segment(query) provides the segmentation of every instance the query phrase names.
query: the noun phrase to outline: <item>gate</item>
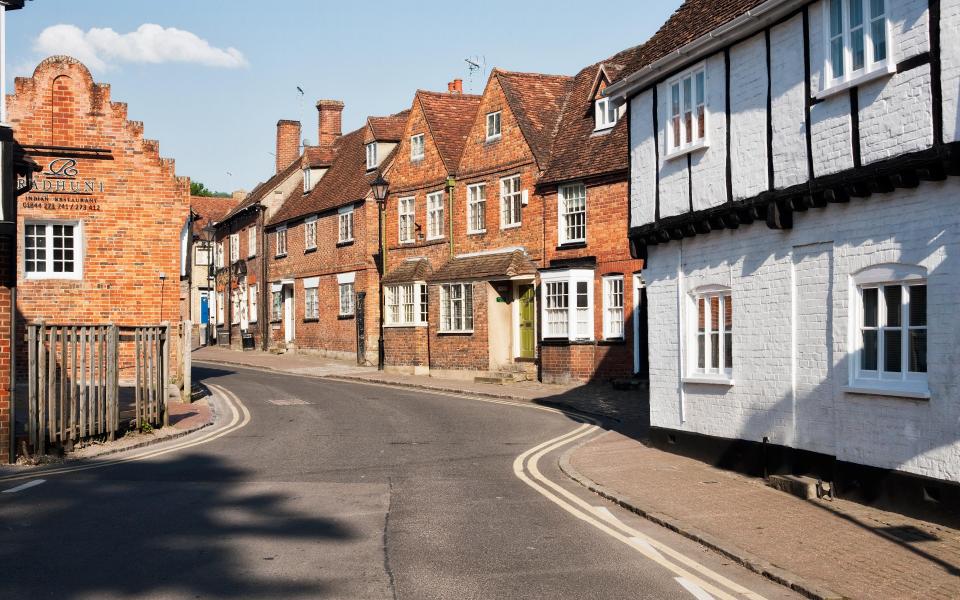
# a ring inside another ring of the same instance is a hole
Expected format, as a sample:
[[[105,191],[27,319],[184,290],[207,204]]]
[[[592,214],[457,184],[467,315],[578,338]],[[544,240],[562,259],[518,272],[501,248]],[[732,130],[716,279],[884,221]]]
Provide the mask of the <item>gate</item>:
[[[365,309],[366,292],[360,292],[356,294],[355,310],[357,345],[357,363],[361,365],[365,364]]]
[[[170,325],[130,326],[75,324],[49,324],[38,322],[27,326],[28,362],[28,411],[27,430],[30,446],[43,454],[49,444],[70,447],[76,442],[96,437],[105,437],[112,440],[131,418],[137,427],[147,424],[158,427],[166,417],[166,390],[168,381]]]

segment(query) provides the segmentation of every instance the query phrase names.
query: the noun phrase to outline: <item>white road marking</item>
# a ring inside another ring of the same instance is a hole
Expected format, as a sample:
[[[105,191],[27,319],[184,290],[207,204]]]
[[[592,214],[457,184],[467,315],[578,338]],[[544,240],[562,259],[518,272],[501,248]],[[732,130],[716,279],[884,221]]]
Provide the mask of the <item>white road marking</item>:
[[[251,421],[251,415],[246,407],[235,394],[217,385],[208,384],[209,387],[222,394],[231,413],[231,421],[225,426],[206,433],[196,438],[183,441],[158,449],[148,450],[127,456],[84,464],[45,470],[40,473],[45,476],[56,474],[70,473],[108,467],[118,464],[143,460],[164,455],[211,442],[246,426]],[[0,482],[28,479],[34,477],[36,473],[0,477]]]
[[[572,431],[542,443],[519,455],[514,462],[515,475],[546,498],[577,518],[586,522],[614,538],[635,549],[651,560],[671,571],[675,575],[698,585],[701,589],[709,591],[715,597],[724,600],[736,600],[736,597],[704,579],[708,579],[742,597],[759,600],[763,597],[715,572],[667,546],[619,522],[616,529],[598,518],[593,506],[541,474],[538,466],[539,460],[546,454],[595,432],[597,427],[587,422]],[[644,540],[644,544],[635,543],[636,539]],[[702,577],[691,573],[696,570]]]
[[[714,598],[708,593],[695,584],[681,577],[678,577],[674,579],[698,600],[714,600]]]
[[[624,525],[607,507],[603,506],[592,506],[593,510],[602,518],[612,524],[623,529],[625,529]]]
[[[285,406],[306,405],[311,404],[304,400],[297,398],[283,398],[281,399],[267,399],[266,401],[274,405],[281,406]]]
[[[47,480],[41,479],[37,479],[3,491],[2,493],[15,493],[43,484]]]

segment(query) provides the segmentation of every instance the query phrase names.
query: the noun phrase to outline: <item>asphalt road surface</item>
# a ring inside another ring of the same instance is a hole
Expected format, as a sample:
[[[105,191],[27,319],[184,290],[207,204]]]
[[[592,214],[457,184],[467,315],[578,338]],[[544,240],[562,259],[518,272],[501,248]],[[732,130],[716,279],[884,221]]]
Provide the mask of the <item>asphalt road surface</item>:
[[[719,599],[796,598],[792,593],[679,536],[607,503],[568,479],[557,467],[560,454],[599,431],[576,417],[540,407],[427,392],[207,365],[195,368],[194,377],[217,391],[218,425],[187,437],[140,451],[0,478],[0,598],[396,598],[407,599],[572,598]]]

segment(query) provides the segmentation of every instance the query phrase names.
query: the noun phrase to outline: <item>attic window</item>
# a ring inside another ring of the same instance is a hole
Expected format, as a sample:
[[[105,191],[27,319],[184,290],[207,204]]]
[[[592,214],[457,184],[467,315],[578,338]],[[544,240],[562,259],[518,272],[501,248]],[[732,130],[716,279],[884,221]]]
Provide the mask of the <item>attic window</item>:
[[[371,170],[376,168],[378,163],[377,158],[377,142],[372,142],[366,145],[366,169]]]
[[[610,98],[601,98],[595,101],[595,130],[607,129],[614,126],[617,121],[619,112]]]
[[[410,141],[410,157],[411,161],[420,160],[424,158],[424,135],[422,134],[411,136]]]
[[[501,137],[501,110],[486,114],[486,140],[490,141]]]

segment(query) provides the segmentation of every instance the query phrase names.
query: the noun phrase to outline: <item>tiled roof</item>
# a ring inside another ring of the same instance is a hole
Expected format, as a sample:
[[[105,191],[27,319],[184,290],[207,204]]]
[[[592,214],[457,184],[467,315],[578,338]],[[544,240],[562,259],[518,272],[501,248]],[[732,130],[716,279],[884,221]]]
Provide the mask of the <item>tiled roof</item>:
[[[383,277],[382,284],[385,285],[399,283],[408,283],[418,281],[426,281],[432,273],[432,268],[428,260],[424,258],[411,258],[403,261]]]
[[[573,78],[565,76],[513,72],[494,70],[511,110],[541,169],[545,168],[549,161],[551,146],[557,130],[558,121],[564,101]]]
[[[282,171],[274,175],[266,181],[256,186],[250,194],[232,210],[227,214],[221,218],[218,222],[226,221],[243,210],[257,203],[272,190],[273,190],[294,173],[302,169],[302,155]]]
[[[384,117],[369,117],[367,122],[372,134],[372,139],[367,141],[375,140],[379,142],[399,142],[402,138],[408,116],[410,111],[408,109],[398,113]]]
[[[464,149],[467,136],[473,124],[480,102],[480,96],[476,95],[441,93],[418,90],[417,95],[433,139],[448,171],[455,172]]]
[[[574,78],[560,119],[559,132],[553,144],[551,161],[539,183],[557,182],[624,171],[628,168],[628,126],[626,118],[621,118],[612,129],[596,132],[593,108],[595,86],[602,62],[582,69]],[[604,66],[604,70],[612,77],[611,69]]]
[[[610,58],[606,63],[621,67],[617,74],[610,73],[614,82],[663,57],[756,7],[766,0],[686,0],[651,38],[641,45],[625,50]]]
[[[335,156],[335,152],[333,147],[307,146],[304,150],[301,167],[317,168],[324,167],[329,167],[332,163]]]
[[[529,259],[523,250],[516,250],[509,252],[505,252],[456,257],[450,260],[434,272],[429,280],[435,282],[442,282],[472,280],[478,280],[536,274],[538,268]]]
[[[197,215],[196,219],[192,223],[192,230],[194,235],[200,235],[203,228],[213,222],[219,221],[232,208],[238,203],[233,197],[215,197],[191,196],[190,203],[191,211]]]

